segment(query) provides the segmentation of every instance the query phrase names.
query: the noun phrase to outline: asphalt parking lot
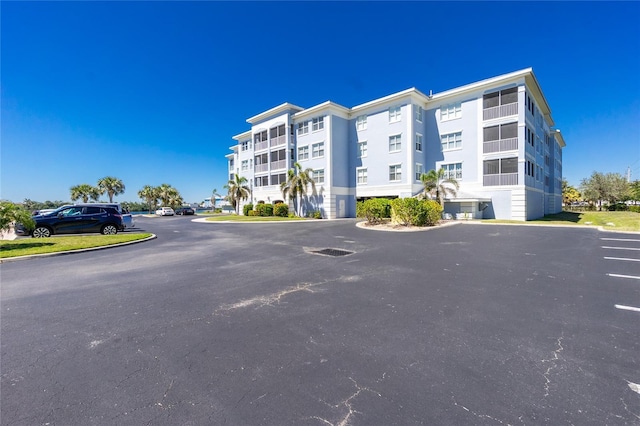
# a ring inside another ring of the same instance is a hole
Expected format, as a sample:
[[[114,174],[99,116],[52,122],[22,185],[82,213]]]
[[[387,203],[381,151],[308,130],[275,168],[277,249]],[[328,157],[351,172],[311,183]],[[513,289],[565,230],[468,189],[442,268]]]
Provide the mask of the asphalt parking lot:
[[[192,222],[190,217],[137,218],[139,228],[157,234],[159,238],[142,244],[87,253],[11,262],[1,265],[1,425],[57,425],[421,425],[638,425],[640,416],[640,236],[589,229],[517,226],[460,225],[414,233],[387,233],[356,228],[354,221],[320,221],[308,223],[206,224]]]

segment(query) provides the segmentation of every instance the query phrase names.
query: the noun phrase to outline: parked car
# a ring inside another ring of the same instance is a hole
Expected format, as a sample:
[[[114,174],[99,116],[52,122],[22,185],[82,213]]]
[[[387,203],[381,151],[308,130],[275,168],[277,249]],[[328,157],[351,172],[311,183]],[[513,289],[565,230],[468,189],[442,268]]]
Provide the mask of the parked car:
[[[91,203],[84,205],[99,206],[110,207],[114,208],[121,214],[125,228],[132,228],[136,225],[132,215],[130,214],[128,208],[124,207],[119,203]]]
[[[33,216],[33,218],[36,223],[35,227],[32,231],[28,230],[21,224],[16,224],[15,231],[16,235],[31,235],[35,238],[49,237],[55,234],[68,234],[94,232],[99,232],[105,235],[112,235],[125,229],[122,216],[116,208],[101,205],[91,204],[77,204],[75,205],[65,205],[49,213]]]
[[[182,207],[175,210],[175,214],[178,215],[195,215],[195,211],[193,208],[189,207]]]
[[[175,214],[174,210],[170,207],[161,207],[155,211],[156,216],[157,215],[164,216],[172,216]]]

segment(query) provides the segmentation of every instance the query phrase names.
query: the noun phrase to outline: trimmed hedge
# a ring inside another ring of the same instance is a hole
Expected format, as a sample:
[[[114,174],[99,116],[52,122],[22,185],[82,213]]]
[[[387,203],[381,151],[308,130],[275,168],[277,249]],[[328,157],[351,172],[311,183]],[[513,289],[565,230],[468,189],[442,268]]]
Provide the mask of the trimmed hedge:
[[[249,216],[249,211],[253,210],[254,207],[253,204],[249,203],[250,204],[245,204],[243,207],[243,213],[245,216]]]
[[[287,217],[289,213],[289,207],[287,204],[283,203],[277,203],[273,208],[273,215],[276,216],[283,217]]]
[[[375,224],[382,222],[384,218],[391,218],[391,207],[390,200],[383,198],[373,198],[357,203],[356,212],[357,217],[363,217],[367,219],[368,223]]]
[[[391,215],[392,221],[405,226],[433,226],[437,224],[440,219],[442,212],[442,208],[439,203],[433,200],[419,200],[415,198],[398,198],[391,201]]]
[[[255,209],[259,216],[273,216],[273,205],[271,204],[263,204],[261,203],[257,205],[256,204]]]

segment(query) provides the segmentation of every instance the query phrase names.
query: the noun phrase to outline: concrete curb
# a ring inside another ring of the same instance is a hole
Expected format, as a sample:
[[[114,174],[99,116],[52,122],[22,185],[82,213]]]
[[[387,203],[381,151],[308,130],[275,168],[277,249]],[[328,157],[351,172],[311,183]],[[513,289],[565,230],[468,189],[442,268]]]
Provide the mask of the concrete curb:
[[[207,218],[199,218],[190,220],[193,222],[215,224],[285,224],[298,223],[296,224],[305,223],[324,223],[343,220],[353,220],[353,218],[339,219],[326,219],[304,220],[273,221],[235,221],[231,220],[227,221],[220,220],[216,221],[208,221]]]
[[[138,240],[103,246],[72,250],[57,252],[23,256],[19,256],[7,258],[0,259],[0,264],[3,263],[13,261],[24,260],[37,258],[57,256],[85,252],[100,250],[130,245],[145,242],[157,238],[156,234],[152,234],[152,235],[146,238]]]
[[[366,226],[367,221],[361,221],[356,223],[356,227],[362,229],[374,231],[387,232],[399,232],[397,233],[416,232],[429,231],[460,224],[463,222],[456,221],[446,222],[438,224],[434,226],[430,226],[418,227],[417,226],[405,227],[389,228],[388,225],[381,225]]]
[[[636,234],[640,234],[640,231],[619,230],[611,229],[606,229],[602,226],[584,225],[569,225],[555,224],[533,223],[496,223],[476,221],[462,221],[461,223],[472,225],[503,226],[518,226],[541,227],[554,227],[567,228],[590,229],[594,229],[603,232],[626,233]]]

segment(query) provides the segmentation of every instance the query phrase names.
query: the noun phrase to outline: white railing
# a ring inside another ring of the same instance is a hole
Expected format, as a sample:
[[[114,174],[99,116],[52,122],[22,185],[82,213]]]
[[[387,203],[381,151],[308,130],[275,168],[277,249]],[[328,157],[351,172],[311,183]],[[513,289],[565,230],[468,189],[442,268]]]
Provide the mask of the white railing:
[[[286,160],[278,160],[280,161],[271,162],[271,170],[280,169],[284,169],[286,166]]]
[[[514,185],[518,184],[518,173],[509,173],[505,174],[483,175],[483,186],[491,186]]]
[[[264,172],[268,171],[268,164],[266,163],[262,164],[255,164],[255,172]]]
[[[502,105],[494,107],[483,109],[483,120],[488,120],[496,118],[505,117],[519,114],[518,113],[518,103],[509,103],[511,104]]]
[[[254,146],[254,149],[255,151],[267,149],[269,146],[268,141],[264,141],[260,142],[256,142]]]
[[[515,138],[511,138],[492,141],[486,142],[483,143],[483,153],[502,152],[500,151],[518,150],[518,137]]]
[[[286,135],[283,135],[270,139],[270,146],[275,146],[284,145],[286,142]]]

